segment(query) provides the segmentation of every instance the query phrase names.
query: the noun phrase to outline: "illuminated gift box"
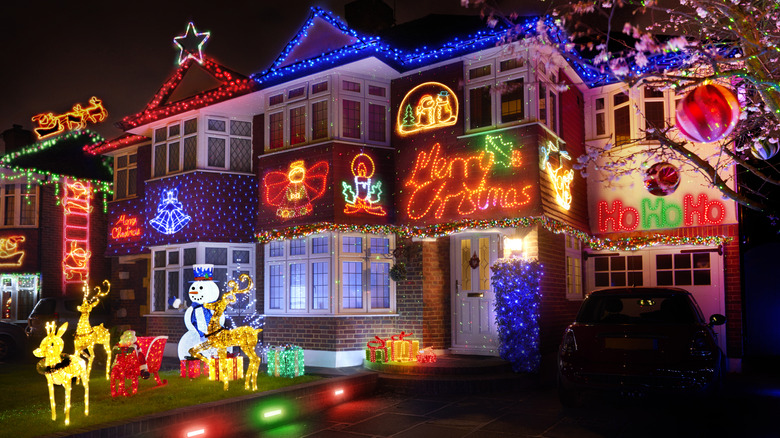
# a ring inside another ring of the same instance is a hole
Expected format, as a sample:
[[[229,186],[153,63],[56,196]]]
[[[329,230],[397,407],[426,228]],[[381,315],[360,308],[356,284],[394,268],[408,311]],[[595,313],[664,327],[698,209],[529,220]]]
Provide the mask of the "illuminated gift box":
[[[235,357],[226,357],[227,365],[226,376],[228,381],[236,380],[244,377],[243,356],[237,356]],[[204,371],[208,370],[209,380],[221,380],[220,373],[221,367],[219,358],[212,358],[208,359],[208,365],[205,366]]]
[[[418,363],[431,363],[437,361],[437,356],[433,351],[432,347],[427,347],[418,351],[417,360]]]
[[[388,359],[388,350],[386,346],[386,340],[382,339],[378,336],[375,336],[375,340],[371,340],[367,342],[366,356],[366,360],[377,363],[385,363]]]
[[[201,368],[202,361],[195,359],[190,360],[180,360],[180,376],[183,378],[196,378],[200,376],[202,372],[207,372],[207,366],[203,363],[203,371]]]
[[[267,355],[268,376],[293,378],[304,374],[304,350],[299,346],[286,346],[269,349]]]
[[[390,360],[396,362],[401,362],[416,361],[419,348],[419,341],[403,340],[404,337],[413,335],[413,333],[406,334],[403,330],[399,335],[393,335],[388,343],[390,350]]]

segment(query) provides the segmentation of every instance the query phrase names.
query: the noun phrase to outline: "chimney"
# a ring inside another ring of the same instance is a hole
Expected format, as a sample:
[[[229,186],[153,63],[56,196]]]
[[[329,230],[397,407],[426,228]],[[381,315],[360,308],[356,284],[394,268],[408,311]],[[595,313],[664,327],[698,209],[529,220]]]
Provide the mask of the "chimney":
[[[391,27],[395,24],[394,13],[393,9],[381,0],[355,0],[345,5],[345,16],[348,26],[353,29],[364,34],[372,35],[376,35],[382,31]]]
[[[32,144],[35,142],[33,132],[25,129],[21,125],[13,124],[12,129],[5,130],[1,135],[5,146],[4,151],[0,151],[4,154],[14,152]]]

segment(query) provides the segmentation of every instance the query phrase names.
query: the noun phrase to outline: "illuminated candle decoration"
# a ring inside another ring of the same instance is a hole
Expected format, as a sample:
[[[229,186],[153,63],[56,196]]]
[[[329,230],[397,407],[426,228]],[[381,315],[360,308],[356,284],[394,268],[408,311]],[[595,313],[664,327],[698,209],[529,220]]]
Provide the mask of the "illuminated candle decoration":
[[[174,44],[180,49],[180,52],[178,61],[179,65],[184,64],[187,59],[193,59],[202,65],[203,59],[202,49],[210,36],[210,32],[198,32],[192,22],[189,22],[184,35],[178,36],[173,39]]]
[[[22,265],[25,254],[25,251],[19,250],[19,244],[25,241],[25,236],[21,235],[14,235],[10,236],[0,237],[0,267],[18,267]]]
[[[70,112],[55,116],[52,112],[39,114],[31,118],[33,121],[38,123],[38,128],[33,128],[39,140],[67,131],[86,128],[87,122],[98,123],[106,119],[107,115],[107,111],[103,106],[102,101],[93,96],[89,101],[89,106],[83,108],[80,104],[76,104]]]
[[[352,214],[363,212],[378,216],[385,216],[388,212],[380,205],[376,205],[381,201],[382,185],[381,181],[372,182],[372,178],[375,173],[375,167],[373,159],[368,155],[364,153],[359,153],[353,158],[350,168],[354,178],[354,183],[349,183],[342,180],[342,191],[346,204],[344,212],[348,214]]]
[[[63,268],[63,285],[75,283],[87,283],[89,279],[89,262],[92,253],[89,249],[90,229],[90,214],[92,210],[91,202],[93,198],[93,191],[90,182],[64,180],[64,193],[61,200],[64,212],[63,229],[63,246],[64,252],[62,264]]]
[[[110,234],[112,239],[124,241],[140,237],[142,233],[137,217],[126,214],[121,214],[112,227]]]
[[[450,88],[443,84],[436,82],[427,82],[418,85],[408,92],[401,103],[397,117],[397,132],[401,135],[406,135],[420,131],[455,125],[458,118],[458,100]]]
[[[110,376],[111,353],[110,334],[108,329],[104,327],[102,323],[93,327],[89,321],[89,316],[91,312],[99,303],[101,298],[106,296],[110,291],[110,282],[104,279],[103,283],[104,291],[99,286],[94,288],[95,294],[90,298],[89,288],[85,282],[82,288],[83,299],[81,305],[77,306],[80,316],[76,329],[74,340],[74,351],[80,353],[86,351],[88,354],[87,371],[91,376],[91,370],[94,358],[94,348],[95,344],[101,344],[107,356],[106,363],[106,379],[109,380]]]
[[[265,196],[265,203],[270,206],[276,207],[276,214],[279,218],[288,219],[307,215],[313,211],[312,202],[325,194],[329,166],[327,162],[321,161],[307,168],[303,159],[290,163],[287,171],[272,171],[267,173],[263,180]]]
[[[149,221],[150,225],[159,232],[168,235],[173,234],[181,230],[191,221],[191,217],[183,212],[183,204],[178,199],[178,195],[179,187],[169,190],[165,190],[162,198],[160,202],[157,206],[157,215]]]
[[[569,210],[571,206],[572,198],[570,185],[574,177],[574,173],[573,169],[563,170],[563,160],[572,160],[567,151],[561,151],[558,145],[548,141],[547,146],[540,144],[540,167],[546,171],[553,185],[556,196],[556,201],[564,210]],[[558,166],[555,169],[549,161],[549,155],[554,152],[558,154],[559,160]]]
[[[407,203],[407,214],[412,219],[420,219],[432,213],[437,220],[443,216],[448,207],[455,205],[458,215],[468,215],[480,210],[487,210],[491,208],[516,209],[530,202],[532,185],[527,185],[520,187],[516,184],[501,185],[491,184],[490,180],[496,159],[496,154],[491,151],[482,151],[477,154],[465,156],[447,157],[441,152],[441,144],[437,143],[428,151],[422,151],[418,154],[410,176],[403,184],[411,190]],[[511,160],[512,165],[519,165],[519,161]]]
[[[300,346],[290,345],[272,348],[267,352],[267,361],[268,365],[267,370],[269,376],[292,378],[304,375],[304,351]]]
[[[54,385],[59,385],[63,386],[65,397],[64,411],[65,415],[65,425],[69,425],[70,416],[71,394],[72,384],[75,380],[83,385],[85,393],[84,402],[86,417],[89,413],[89,377],[85,360],[79,354],[69,355],[63,354],[64,344],[62,337],[67,329],[68,324],[66,321],[58,330],[54,321],[46,323],[47,336],[42,339],[39,347],[33,351],[34,356],[44,358],[36,364],[38,372],[44,375],[47,381],[52,415],[52,421],[56,421],[56,409]]]

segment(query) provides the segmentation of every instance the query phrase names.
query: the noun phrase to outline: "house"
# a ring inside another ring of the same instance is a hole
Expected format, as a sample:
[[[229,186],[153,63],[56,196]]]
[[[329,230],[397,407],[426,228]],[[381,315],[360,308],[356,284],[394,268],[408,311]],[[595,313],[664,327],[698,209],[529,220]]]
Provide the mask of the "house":
[[[498,259],[519,253],[542,262],[539,346],[545,357],[556,351],[564,328],[574,317],[585,294],[596,287],[615,285],[677,285],[691,287],[705,311],[729,316],[720,339],[732,359],[741,357],[741,306],[735,203],[722,200],[692,172],[685,172],[676,192],[661,197],[644,190],[643,182],[626,179],[607,189],[594,171],[584,180],[573,167],[588,145],[599,145],[637,133],[643,120],[630,109],[636,103],[663,120],[671,118],[673,96],[642,89],[626,90],[573,54],[559,52],[554,45],[526,44],[537,32],[537,19],[524,19],[515,28],[520,40],[502,45],[507,29],[486,27],[477,16],[431,16],[385,29],[376,36],[362,35],[325,10],[314,7],[304,25],[267,70],[245,77],[213,62],[198,49],[182,49],[182,64],[144,110],[120,122],[127,134],[89,149],[114,158],[114,200],[110,203],[107,251],[128,317],[123,322],[152,335],[168,335],[173,340],[183,333],[182,308],[174,308],[175,299],[185,300],[193,263],[212,263],[220,283],[246,271],[255,278],[257,312],[264,314],[263,342],[270,345],[295,344],[305,348],[306,364],[334,367],[362,364],[367,340],[412,331],[425,347],[461,354],[498,355],[498,342],[490,266]],[[219,82],[218,87],[183,99],[170,98],[193,68],[206,71]],[[550,25],[547,38],[562,42],[560,31]],[[197,40],[200,34],[191,25],[184,37]]]
[[[0,159],[0,290],[2,298],[1,320],[14,323],[24,323],[39,298],[65,296],[81,299],[85,282],[91,287],[109,278],[110,262],[103,255],[105,251],[106,208],[111,192],[111,168],[105,157],[96,157],[83,152],[83,146],[101,143],[103,138],[91,131],[73,131],[41,141],[34,141],[30,132],[15,126],[16,135],[7,137],[18,141],[6,142],[6,152]],[[23,138],[25,145],[18,142]]]

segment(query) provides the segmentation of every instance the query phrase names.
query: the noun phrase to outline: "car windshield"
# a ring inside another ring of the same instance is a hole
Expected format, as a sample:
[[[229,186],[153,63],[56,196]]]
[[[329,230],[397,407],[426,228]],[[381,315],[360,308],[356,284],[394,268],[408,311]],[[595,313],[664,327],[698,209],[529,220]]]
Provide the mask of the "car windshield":
[[[55,311],[56,301],[52,299],[41,299],[34,308],[31,315],[52,315]]]
[[[591,324],[687,324],[700,322],[689,298],[684,295],[655,295],[651,294],[643,295],[633,294],[631,295],[595,295],[588,298],[577,316],[577,322]]]

